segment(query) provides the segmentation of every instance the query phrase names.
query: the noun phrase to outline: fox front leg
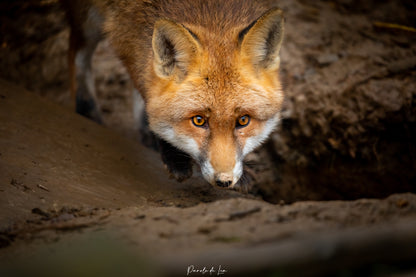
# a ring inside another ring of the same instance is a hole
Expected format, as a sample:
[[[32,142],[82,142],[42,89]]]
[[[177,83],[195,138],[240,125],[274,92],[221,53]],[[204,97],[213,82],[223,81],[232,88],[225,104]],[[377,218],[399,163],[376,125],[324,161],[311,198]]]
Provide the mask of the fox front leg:
[[[193,159],[187,154],[175,147],[161,139],[159,141],[159,150],[161,154],[162,160],[166,168],[170,175],[170,177],[175,179],[180,182],[181,182],[191,177],[193,172],[192,165],[193,167]]]

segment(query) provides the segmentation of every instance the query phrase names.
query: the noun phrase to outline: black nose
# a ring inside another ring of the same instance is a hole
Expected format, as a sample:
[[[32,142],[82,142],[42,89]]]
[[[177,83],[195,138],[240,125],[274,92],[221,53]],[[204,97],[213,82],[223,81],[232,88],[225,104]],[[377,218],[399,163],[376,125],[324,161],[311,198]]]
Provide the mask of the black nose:
[[[217,180],[216,183],[216,185],[220,187],[225,187],[223,188],[228,187],[232,184],[232,181],[225,181]]]

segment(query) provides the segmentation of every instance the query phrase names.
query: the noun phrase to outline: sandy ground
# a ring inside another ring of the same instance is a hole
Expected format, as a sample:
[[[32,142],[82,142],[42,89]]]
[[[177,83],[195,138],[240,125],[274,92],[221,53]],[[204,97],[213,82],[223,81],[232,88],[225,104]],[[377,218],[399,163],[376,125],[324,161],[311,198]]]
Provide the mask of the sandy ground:
[[[316,1],[280,1],[286,16],[286,36],[282,51],[282,78],[287,96],[282,124],[266,145],[249,156],[247,162],[252,178],[252,189],[249,194],[212,189],[196,172],[191,180],[180,184],[168,179],[157,153],[139,144],[137,119],[133,113],[132,85],[125,71],[105,40],[101,43],[94,57],[97,93],[106,126],[100,126],[74,114],[68,91],[66,57],[68,31],[62,11],[55,1],[34,1],[5,1],[0,4],[1,25],[0,77],[21,86],[16,87],[2,81],[0,85],[0,193],[0,255],[5,275],[25,276],[34,270],[52,275],[64,267],[70,276],[78,275],[76,268],[111,276],[111,268],[93,265],[102,260],[134,276],[140,273],[183,276],[189,265],[224,267],[228,274],[281,274],[285,276],[298,276],[334,274],[373,276],[414,273],[416,261],[416,197],[416,115],[416,31],[409,27],[416,27],[416,5],[411,1]],[[47,100],[24,92],[22,86]]]
[[[180,184],[168,179],[157,155],[134,140],[123,137],[72,112],[1,80],[0,117],[1,122],[0,191],[2,198],[0,205],[1,226],[0,235],[0,272],[2,276],[25,276],[34,272],[41,275],[53,275],[64,270],[69,277],[83,272],[113,277],[112,272],[106,272],[102,262],[110,263],[113,271],[125,266],[134,276],[148,271],[157,276],[185,276],[188,266],[224,268],[232,275],[264,272],[268,274],[282,272],[291,276],[319,275],[337,272],[368,272],[372,275],[389,272],[405,272],[413,269],[416,252],[416,196],[410,193],[393,195],[383,200],[364,199],[353,201],[300,201],[290,205],[284,204],[274,205],[247,194],[213,188],[198,177]],[[95,260],[101,261],[98,265],[90,265]]]

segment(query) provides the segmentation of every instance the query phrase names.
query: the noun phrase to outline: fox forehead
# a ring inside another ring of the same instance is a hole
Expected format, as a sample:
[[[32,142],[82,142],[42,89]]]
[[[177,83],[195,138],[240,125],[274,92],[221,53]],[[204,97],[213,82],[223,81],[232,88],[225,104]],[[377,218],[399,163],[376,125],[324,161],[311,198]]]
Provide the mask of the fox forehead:
[[[217,67],[210,69],[192,71],[183,82],[178,84],[173,81],[168,82],[168,84],[161,86],[158,93],[151,94],[148,105],[151,111],[151,106],[157,107],[157,112],[158,116],[168,117],[173,121],[179,121],[194,115],[200,114],[211,117],[219,117],[224,118],[227,116],[234,117],[240,115],[247,114],[260,120],[266,120],[279,111],[283,99],[283,95],[277,73],[269,78],[262,76],[260,79],[252,74],[230,70],[219,72]]]

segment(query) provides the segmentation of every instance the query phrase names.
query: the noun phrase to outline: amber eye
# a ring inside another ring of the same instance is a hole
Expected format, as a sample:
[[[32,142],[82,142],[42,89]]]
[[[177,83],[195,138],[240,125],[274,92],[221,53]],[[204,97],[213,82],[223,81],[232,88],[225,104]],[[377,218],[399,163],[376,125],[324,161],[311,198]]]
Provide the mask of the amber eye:
[[[204,117],[197,115],[199,116],[196,116],[192,117],[192,122],[195,126],[199,127],[203,127],[205,125],[206,121]]]
[[[241,128],[247,126],[250,122],[250,117],[247,115],[245,115],[238,118],[236,126],[237,128]]]

